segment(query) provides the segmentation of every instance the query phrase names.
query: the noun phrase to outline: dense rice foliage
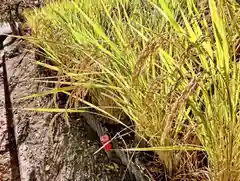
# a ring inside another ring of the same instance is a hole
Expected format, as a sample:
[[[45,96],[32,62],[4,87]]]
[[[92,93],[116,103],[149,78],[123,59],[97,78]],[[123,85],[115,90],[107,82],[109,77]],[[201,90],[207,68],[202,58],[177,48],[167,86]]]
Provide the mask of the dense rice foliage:
[[[174,178],[192,178],[196,180],[239,180],[240,160],[240,124],[239,115],[240,75],[238,59],[239,25],[239,8],[235,1],[219,0],[200,1],[192,0],[73,0],[70,4],[68,0],[63,0],[48,5],[42,9],[28,14],[28,20],[33,32],[30,41],[44,49],[48,57],[52,60],[53,66],[42,62],[37,63],[58,72],[58,81],[54,81],[56,88],[45,93],[37,94],[35,96],[50,94],[56,95],[57,91],[70,95],[66,111],[86,111],[86,108],[81,108],[79,103],[82,102],[114,121],[125,125],[122,121],[126,116],[135,123],[135,131],[138,138],[144,140],[150,148],[136,148],[136,150],[155,150],[159,157],[159,163],[162,163],[168,176]],[[87,93],[92,97],[91,103],[84,100]],[[58,108],[54,111],[63,111]]]

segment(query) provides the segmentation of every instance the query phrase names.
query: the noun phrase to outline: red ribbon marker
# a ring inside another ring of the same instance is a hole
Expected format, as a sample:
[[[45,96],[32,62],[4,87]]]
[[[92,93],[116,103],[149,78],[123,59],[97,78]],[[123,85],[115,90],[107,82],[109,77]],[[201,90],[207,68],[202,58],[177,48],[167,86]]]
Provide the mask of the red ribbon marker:
[[[105,145],[104,148],[106,152],[110,151],[112,149],[112,145],[110,141],[110,139],[108,135],[104,135],[100,137],[100,140],[103,145]]]

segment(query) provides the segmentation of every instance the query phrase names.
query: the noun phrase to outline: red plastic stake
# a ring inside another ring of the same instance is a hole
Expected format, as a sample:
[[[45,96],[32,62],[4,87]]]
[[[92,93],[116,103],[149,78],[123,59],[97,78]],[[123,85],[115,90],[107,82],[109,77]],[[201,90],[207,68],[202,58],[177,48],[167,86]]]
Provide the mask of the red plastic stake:
[[[106,152],[110,151],[112,149],[112,145],[110,141],[110,139],[108,135],[104,135],[100,137],[100,140],[103,145],[105,145],[104,148]]]

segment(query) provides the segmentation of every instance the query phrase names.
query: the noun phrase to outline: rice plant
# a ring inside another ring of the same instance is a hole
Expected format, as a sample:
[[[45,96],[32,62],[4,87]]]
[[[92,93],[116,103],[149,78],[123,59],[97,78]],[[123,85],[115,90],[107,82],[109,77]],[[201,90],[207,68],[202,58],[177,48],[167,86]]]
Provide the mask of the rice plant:
[[[59,81],[52,81],[58,88],[31,97],[62,92],[69,95],[68,107],[83,111],[80,105],[82,103],[96,109],[100,113],[114,121],[126,126],[122,119],[128,117],[135,125],[136,139],[142,139],[146,144],[146,148],[133,148],[138,151],[153,150],[158,154],[159,164],[163,164],[166,174],[172,178],[193,178],[197,180],[239,180],[239,125],[239,69],[238,58],[239,26],[239,7],[234,1],[220,0],[199,1],[195,0],[90,0],[84,1],[78,0],[68,1],[62,0],[47,5],[42,9],[27,14],[28,21],[33,30],[32,36],[28,40],[44,49],[47,57],[53,61],[53,66],[42,62],[37,62],[41,65],[58,72]],[[90,102],[84,99],[88,93],[91,98]]]

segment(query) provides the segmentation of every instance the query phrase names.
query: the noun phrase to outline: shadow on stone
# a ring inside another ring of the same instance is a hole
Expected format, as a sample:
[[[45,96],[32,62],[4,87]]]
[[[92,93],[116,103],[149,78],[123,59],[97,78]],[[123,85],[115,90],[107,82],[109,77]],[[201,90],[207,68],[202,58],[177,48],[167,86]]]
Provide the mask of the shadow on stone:
[[[2,59],[3,77],[4,91],[5,97],[5,101],[6,119],[7,123],[8,141],[7,148],[5,149],[9,150],[10,156],[10,160],[12,176],[12,181],[19,181],[21,180],[20,173],[18,157],[18,151],[15,136],[14,126],[13,119],[12,104],[9,89],[8,77],[7,72],[5,61],[5,55],[3,55]]]

